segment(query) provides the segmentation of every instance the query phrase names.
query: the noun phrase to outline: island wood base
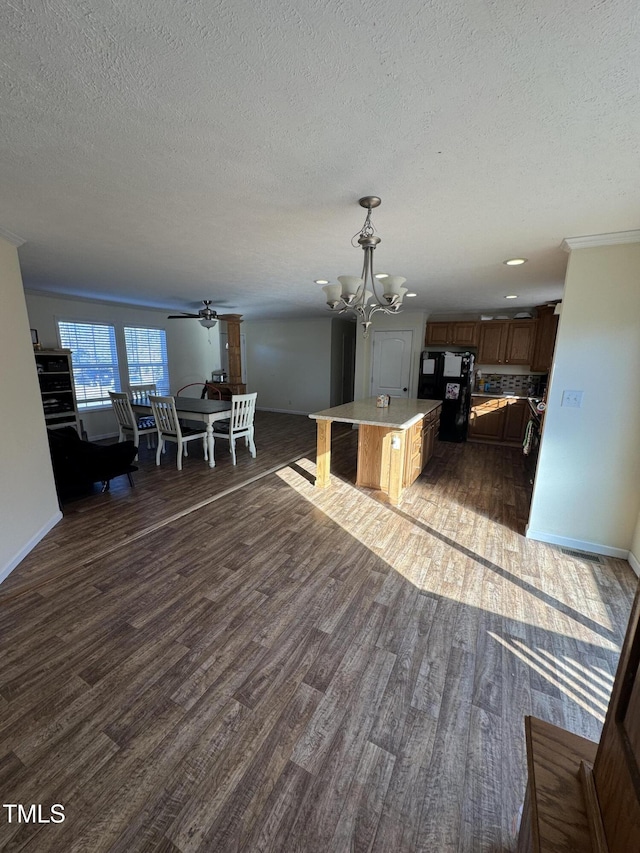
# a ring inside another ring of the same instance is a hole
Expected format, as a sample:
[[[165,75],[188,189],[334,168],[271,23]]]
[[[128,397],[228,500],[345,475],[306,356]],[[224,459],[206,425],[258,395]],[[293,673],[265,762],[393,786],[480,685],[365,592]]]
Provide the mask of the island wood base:
[[[437,405],[434,409],[405,429],[399,428],[395,425],[377,425],[359,422],[356,486],[377,489],[386,496],[390,504],[399,505],[404,490],[417,478],[431,457],[439,426],[441,406]],[[324,418],[317,421],[317,462],[316,487],[326,488],[330,485],[331,419]]]

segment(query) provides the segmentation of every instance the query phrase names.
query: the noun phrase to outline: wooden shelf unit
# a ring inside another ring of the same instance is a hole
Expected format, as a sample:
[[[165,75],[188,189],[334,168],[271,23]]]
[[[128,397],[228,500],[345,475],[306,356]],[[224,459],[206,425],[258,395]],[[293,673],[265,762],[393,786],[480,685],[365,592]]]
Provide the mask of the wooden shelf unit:
[[[81,436],[81,430],[72,367],[72,350],[62,349],[60,350],[35,350],[34,354],[38,376],[40,391],[47,428],[56,429],[72,425]]]

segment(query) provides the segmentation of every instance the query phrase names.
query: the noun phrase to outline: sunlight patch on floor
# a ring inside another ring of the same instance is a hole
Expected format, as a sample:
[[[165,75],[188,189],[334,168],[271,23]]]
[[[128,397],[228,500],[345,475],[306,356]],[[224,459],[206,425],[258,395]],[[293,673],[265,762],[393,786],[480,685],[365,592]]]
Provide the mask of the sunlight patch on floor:
[[[607,710],[608,696],[604,702],[593,696],[593,685],[589,691],[567,676],[557,664],[560,663],[552,655],[548,655],[549,660],[528,647],[521,641],[513,638],[509,640],[499,636],[490,630],[487,634],[545,679],[600,722],[604,723],[605,715]]]
[[[488,574],[495,576],[500,592],[491,598],[483,597],[482,610],[561,634],[616,652],[620,649],[615,642],[598,632],[599,627],[611,630],[607,625],[602,625],[590,614],[581,622],[581,612],[570,613],[577,603],[566,605],[558,598],[558,606],[554,606],[553,595],[537,588],[530,579],[519,582],[518,570],[523,559],[519,554],[509,554],[509,568],[501,568],[482,554],[454,539],[455,529],[441,534],[436,526],[409,517],[404,509],[388,506],[333,474],[329,489],[317,489],[314,484],[316,465],[311,459],[302,456],[296,463],[277,472],[279,478],[324,513],[347,533],[422,591],[441,596],[475,607],[480,607],[481,587]],[[488,529],[486,539],[498,537],[501,533]],[[481,549],[482,541],[472,543]]]

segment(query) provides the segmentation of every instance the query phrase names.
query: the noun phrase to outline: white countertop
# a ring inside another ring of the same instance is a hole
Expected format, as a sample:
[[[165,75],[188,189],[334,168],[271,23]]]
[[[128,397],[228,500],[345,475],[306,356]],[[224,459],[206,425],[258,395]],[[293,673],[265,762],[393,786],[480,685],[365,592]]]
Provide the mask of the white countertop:
[[[400,429],[407,429],[426,415],[442,405],[442,400],[430,400],[399,398],[392,398],[389,406],[378,408],[376,404],[376,397],[359,400],[308,415],[312,419],[390,427]]]

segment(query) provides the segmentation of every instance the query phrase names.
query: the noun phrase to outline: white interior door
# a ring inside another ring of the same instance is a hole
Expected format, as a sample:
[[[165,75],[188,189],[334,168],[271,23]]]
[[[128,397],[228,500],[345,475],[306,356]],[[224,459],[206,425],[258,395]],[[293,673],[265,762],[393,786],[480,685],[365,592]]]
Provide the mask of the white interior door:
[[[372,396],[387,394],[391,397],[408,397],[412,352],[412,345],[413,333],[410,329],[406,331],[373,331],[373,341],[371,391]]]

